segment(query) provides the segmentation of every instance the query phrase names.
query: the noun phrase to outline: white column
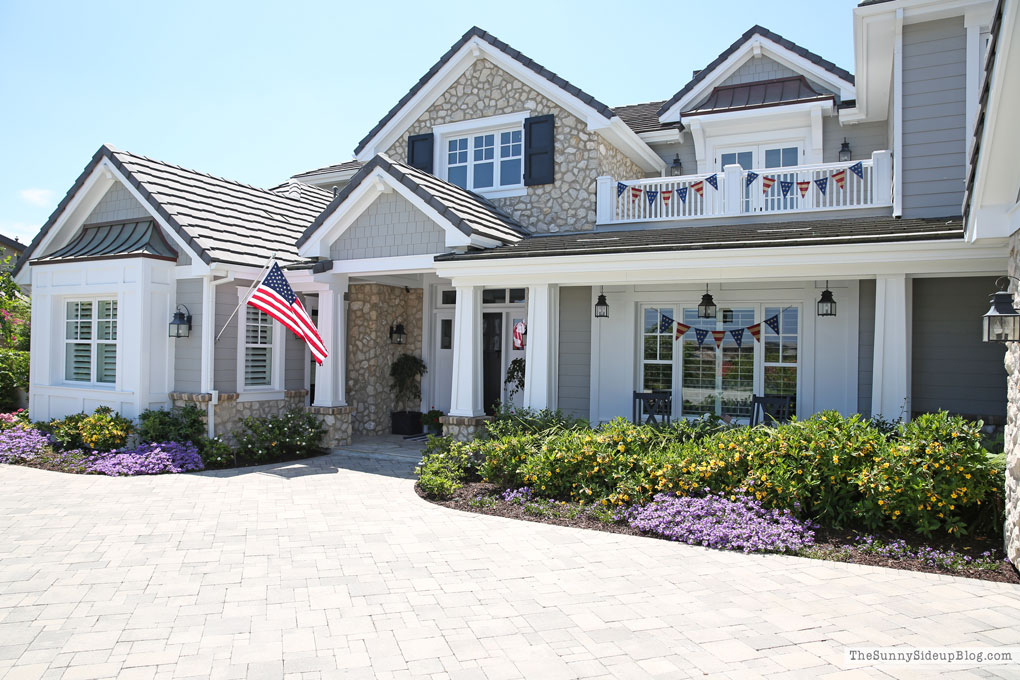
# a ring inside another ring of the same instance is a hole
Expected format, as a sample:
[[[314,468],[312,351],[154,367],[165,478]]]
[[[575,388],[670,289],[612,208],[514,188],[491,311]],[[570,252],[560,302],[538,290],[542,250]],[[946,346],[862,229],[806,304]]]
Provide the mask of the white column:
[[[910,418],[911,313],[911,280],[905,274],[876,277],[874,355],[871,415],[889,419]]]
[[[738,215],[741,211],[744,191],[742,166],[736,164],[731,164],[724,167],[723,191],[724,201],[723,212],[727,215]]]
[[[331,280],[328,289],[319,292],[317,327],[329,354],[322,364],[315,367],[315,393],[314,406],[329,407],[346,405],[346,319],[344,299],[348,290],[349,278],[345,275],[335,275]]]
[[[481,314],[481,286],[456,286],[456,306],[455,310],[451,407],[449,415],[461,417],[476,417],[484,414],[483,404]]]
[[[596,225],[608,224],[614,221],[614,211],[616,204],[616,193],[615,183],[612,177],[608,176],[599,176],[596,180]]]
[[[201,336],[200,375],[200,393],[210,393],[214,390],[213,369],[213,363],[216,326],[215,321],[216,317],[215,310],[216,288],[213,284],[212,274],[202,275],[202,305],[199,320]]]
[[[529,285],[525,381],[523,393],[523,405],[527,408],[538,410],[556,408],[556,402],[558,322],[558,286],[554,284]]]
[[[892,153],[888,150],[873,151],[872,157],[873,165],[872,175],[873,187],[873,200],[876,205],[890,205],[893,199],[892,192],[893,185],[892,166]]]

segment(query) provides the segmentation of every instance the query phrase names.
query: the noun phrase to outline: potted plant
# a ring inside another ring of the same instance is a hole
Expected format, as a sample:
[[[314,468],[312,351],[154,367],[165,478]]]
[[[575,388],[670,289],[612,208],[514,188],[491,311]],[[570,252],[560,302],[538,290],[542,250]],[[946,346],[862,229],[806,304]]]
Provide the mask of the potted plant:
[[[405,410],[394,410],[391,414],[391,430],[393,434],[409,435],[420,434],[422,430],[422,415],[420,411],[414,409],[413,404],[421,398],[420,379],[427,371],[425,363],[419,358],[413,355],[404,353],[391,364],[390,376],[392,380],[391,386],[395,397],[395,408]]]
[[[523,392],[525,377],[525,359],[521,358],[517,358],[511,361],[507,369],[504,384],[508,386],[507,402],[511,403],[516,393]]]
[[[442,433],[442,425],[439,419],[444,415],[443,412],[434,408],[422,415],[422,423],[427,433],[432,434],[440,437]]]

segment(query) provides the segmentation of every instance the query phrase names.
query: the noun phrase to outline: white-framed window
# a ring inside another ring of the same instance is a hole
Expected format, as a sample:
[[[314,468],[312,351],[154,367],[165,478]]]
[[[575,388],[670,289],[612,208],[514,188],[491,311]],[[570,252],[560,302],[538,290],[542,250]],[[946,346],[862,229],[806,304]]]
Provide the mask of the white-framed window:
[[[530,113],[523,112],[436,126],[433,130],[437,137],[437,165],[439,176],[456,185],[489,196],[501,196],[520,195],[525,191],[523,180],[524,121]]]
[[[251,306],[245,305],[244,343],[243,383],[246,388],[271,388],[274,383],[274,320],[264,312]]]
[[[763,370],[764,395],[780,395],[792,397],[791,412],[795,414],[798,380],[800,311],[798,306],[782,307],[773,307],[765,306],[763,319],[778,315],[779,319],[780,334],[776,334],[771,328],[762,328],[762,340],[764,345]]]
[[[118,336],[118,305],[116,297],[65,300],[65,352],[64,377],[67,382],[113,385],[116,381]]]

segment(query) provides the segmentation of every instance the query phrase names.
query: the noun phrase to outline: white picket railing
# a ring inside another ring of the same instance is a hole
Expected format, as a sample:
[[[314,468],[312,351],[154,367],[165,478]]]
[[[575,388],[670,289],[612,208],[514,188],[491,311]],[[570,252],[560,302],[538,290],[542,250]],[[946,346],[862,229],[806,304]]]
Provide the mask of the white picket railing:
[[[857,163],[851,162],[746,170],[731,164],[715,175],[717,189],[705,181],[711,174],[674,177],[661,177],[619,181],[611,177],[599,177],[597,181],[597,225],[610,224],[670,221],[728,216],[826,211],[890,206],[892,202],[892,161],[890,151],[877,151],[868,159],[860,162],[861,177],[849,169]],[[832,175],[844,170],[844,185],[840,187]],[[776,181],[766,192],[763,181],[767,177]],[[815,181],[827,179],[824,193]],[[783,194],[783,182],[790,182],[788,193]],[[693,188],[699,181],[703,189],[700,193]],[[669,192],[669,200],[663,200],[663,192]],[[680,197],[686,188],[686,201]],[[749,173],[756,173],[749,183]]]

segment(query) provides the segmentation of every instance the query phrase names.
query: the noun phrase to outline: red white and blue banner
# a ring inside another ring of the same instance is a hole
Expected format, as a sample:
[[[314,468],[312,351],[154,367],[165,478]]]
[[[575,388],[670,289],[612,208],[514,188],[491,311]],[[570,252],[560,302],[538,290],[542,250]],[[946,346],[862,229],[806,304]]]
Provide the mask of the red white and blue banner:
[[[743,346],[745,331],[752,337],[755,342],[760,342],[763,325],[780,335],[780,324],[779,313],[750,326],[731,329],[717,330],[694,328],[696,340],[700,349],[710,335],[715,342],[716,347],[721,347],[728,333],[738,348]],[[675,320],[666,314],[662,314],[658,326],[658,332],[665,334],[674,329],[674,341],[679,341],[687,332],[691,330],[692,326]]]

